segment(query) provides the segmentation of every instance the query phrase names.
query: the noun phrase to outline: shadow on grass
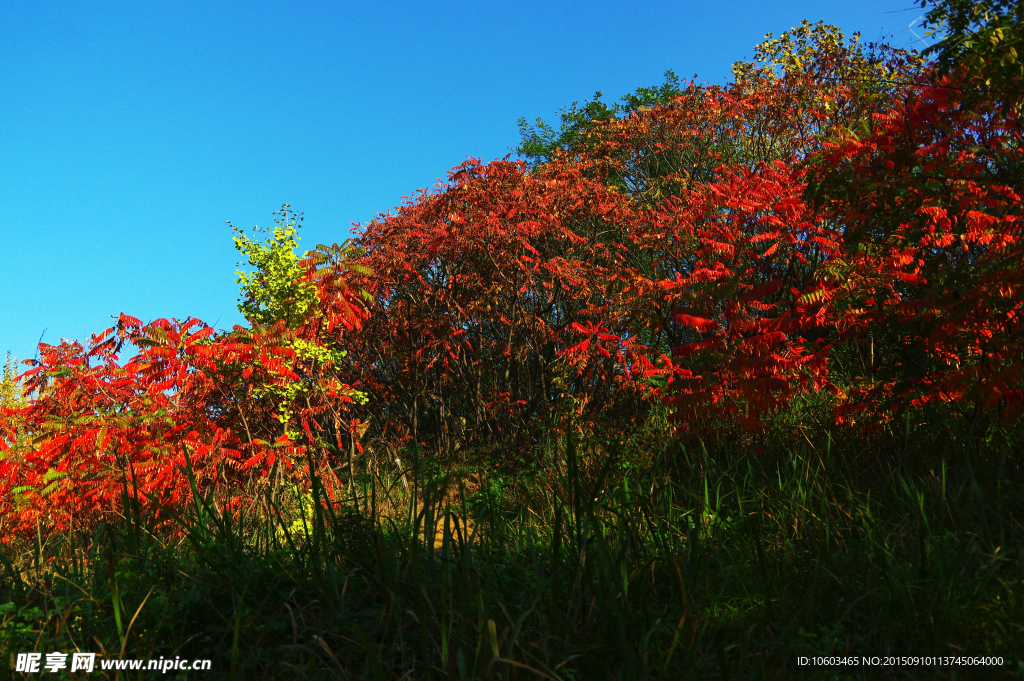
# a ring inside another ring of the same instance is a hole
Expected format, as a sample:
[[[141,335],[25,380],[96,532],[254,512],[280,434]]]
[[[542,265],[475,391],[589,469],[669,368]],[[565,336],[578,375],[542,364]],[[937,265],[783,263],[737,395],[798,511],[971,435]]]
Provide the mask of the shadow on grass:
[[[759,456],[733,446],[666,444],[661,451],[638,450],[633,444],[562,438],[542,452],[540,472],[500,481],[481,470],[471,492],[461,474],[413,454],[406,485],[398,475],[365,475],[346,503],[329,503],[317,482],[304,498],[232,520],[201,499],[177,520],[176,539],[146,527],[126,483],[123,521],[102,527],[92,537],[38,537],[34,546],[13,546],[3,559],[0,598],[0,650],[14,662],[16,652],[95,651],[101,659],[211,659],[211,671],[123,672],[64,673],[67,678],[270,679],[622,679],[884,678],[901,679],[1017,678],[1023,657],[1021,450],[1012,442],[962,457],[953,446],[913,444],[903,433],[838,442],[828,432],[792,439]],[[865,665],[865,657],[937,656],[926,664]],[[816,666],[815,658],[855,660],[857,665]],[[1000,658],[1001,667],[964,663],[982,657]]]

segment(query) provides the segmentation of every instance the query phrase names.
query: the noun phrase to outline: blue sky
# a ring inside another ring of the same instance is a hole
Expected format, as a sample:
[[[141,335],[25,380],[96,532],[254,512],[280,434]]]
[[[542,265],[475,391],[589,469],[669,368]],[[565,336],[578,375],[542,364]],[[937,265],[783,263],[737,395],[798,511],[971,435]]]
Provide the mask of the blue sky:
[[[706,82],[724,82],[733,62],[749,57],[767,32],[781,33],[807,17],[905,47],[916,41],[908,25],[925,12],[915,0],[677,2],[257,2],[63,2],[6,2],[4,48],[0,56],[0,232],[4,260],[0,270],[0,351],[32,358],[37,340],[81,339],[111,324],[110,317],[122,311],[144,319],[194,316],[222,328],[244,321],[236,310],[236,253],[225,220],[245,228],[272,224],[272,213],[284,202],[305,213],[302,247],[344,241],[353,226],[401,203],[403,195],[430,186],[469,156],[491,160],[505,156],[518,143],[517,118],[555,120],[558,108],[601,92],[611,101],[641,85],[661,84],[665,69]]]

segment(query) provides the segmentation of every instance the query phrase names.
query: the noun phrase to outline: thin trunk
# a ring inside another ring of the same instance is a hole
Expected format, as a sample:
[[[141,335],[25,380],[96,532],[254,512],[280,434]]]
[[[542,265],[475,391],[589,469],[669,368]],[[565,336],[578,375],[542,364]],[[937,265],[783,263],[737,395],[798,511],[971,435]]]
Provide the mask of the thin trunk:
[[[350,433],[349,459],[350,477],[350,483],[357,512],[360,512],[360,507],[358,495],[356,489],[356,473],[354,463],[356,448],[356,434],[353,429]]]
[[[872,376],[874,375],[875,365],[875,351],[874,336],[872,331],[870,338],[870,360],[871,372]]]

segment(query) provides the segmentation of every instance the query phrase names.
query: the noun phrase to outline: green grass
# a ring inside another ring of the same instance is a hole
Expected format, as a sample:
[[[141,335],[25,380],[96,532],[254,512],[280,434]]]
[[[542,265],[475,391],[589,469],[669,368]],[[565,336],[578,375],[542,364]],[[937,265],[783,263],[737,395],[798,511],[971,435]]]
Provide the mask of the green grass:
[[[1022,440],[1014,430],[982,441],[960,435],[964,428],[907,424],[872,437],[814,426],[812,415],[781,417],[756,454],[740,443],[677,445],[662,435],[657,419],[627,443],[572,437],[549,443],[533,472],[501,476],[484,468],[444,470],[431,458],[412,456],[407,489],[394,471],[363,475],[348,507],[330,507],[315,487],[308,502],[228,523],[199,503],[177,521],[188,536],[177,544],[149,531],[127,497],[125,518],[90,537],[48,537],[7,552],[0,600],[0,654],[82,650],[129,658],[185,657],[213,659],[213,672],[139,676],[196,679],[671,679],[842,678],[925,679],[1018,678],[1024,661]],[[1002,656],[1003,667],[909,666],[824,668],[797,665],[798,656],[888,656]]]

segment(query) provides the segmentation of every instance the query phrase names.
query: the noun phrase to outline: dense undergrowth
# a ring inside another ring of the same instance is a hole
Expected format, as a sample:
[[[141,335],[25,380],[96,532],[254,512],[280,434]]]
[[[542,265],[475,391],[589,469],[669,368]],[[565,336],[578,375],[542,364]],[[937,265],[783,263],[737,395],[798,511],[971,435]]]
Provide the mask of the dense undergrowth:
[[[214,670],[178,678],[410,679],[1011,678],[1024,664],[1021,456],[1021,433],[993,430],[972,440],[966,427],[912,423],[865,438],[850,430],[814,426],[824,403],[811,401],[780,414],[756,454],[740,443],[657,444],[665,426],[655,417],[628,442],[610,442],[578,434],[550,442],[538,454],[538,471],[509,478],[485,469],[442,470],[431,457],[411,455],[415,467],[403,470],[364,459],[347,503],[326,503],[317,484],[307,498],[283,496],[232,523],[208,498],[177,518],[178,539],[152,532],[133,515],[132,484],[125,484],[125,517],[105,525],[92,537],[50,536],[6,553],[0,606],[3,656],[17,651],[92,650],[114,658],[210,658]],[[796,664],[798,656],[1002,656],[1003,667],[911,666],[829,670]]]

